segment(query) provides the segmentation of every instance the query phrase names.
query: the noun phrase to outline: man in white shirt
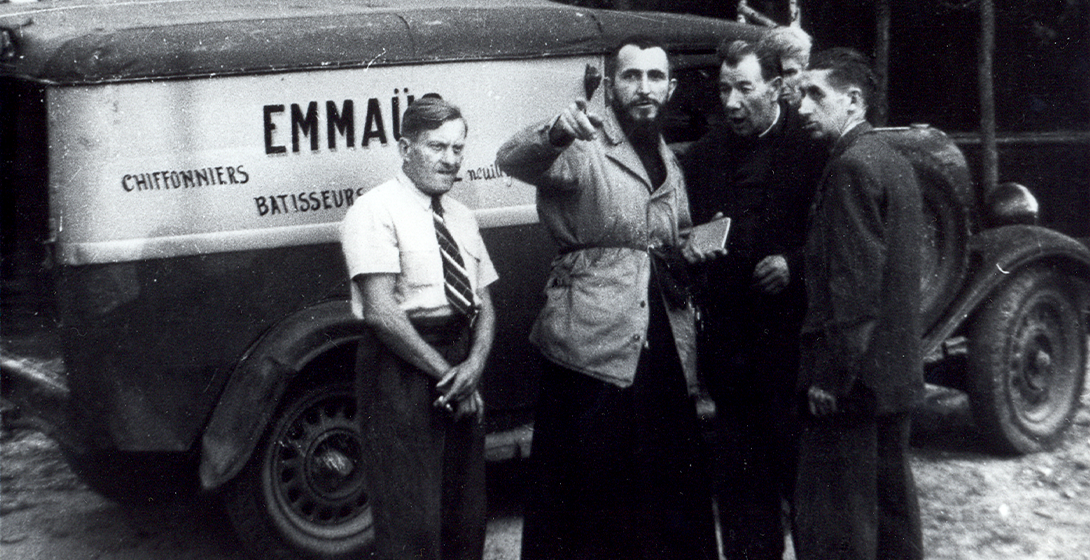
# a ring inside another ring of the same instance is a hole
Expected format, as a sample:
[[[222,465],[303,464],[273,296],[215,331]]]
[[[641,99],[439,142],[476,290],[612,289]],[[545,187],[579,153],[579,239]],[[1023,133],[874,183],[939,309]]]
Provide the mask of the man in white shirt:
[[[470,209],[445,195],[452,188],[460,166],[468,126],[457,107],[435,96],[424,96],[405,111],[399,148],[403,163],[398,176],[363,195],[347,213],[342,226],[342,245],[351,282],[353,312],[369,326],[381,343],[376,356],[361,346],[356,368],[368,476],[374,515],[377,558],[480,559],[483,553],[485,514],[483,403],[478,386],[493,341],[494,315],[488,287],[497,277]]]

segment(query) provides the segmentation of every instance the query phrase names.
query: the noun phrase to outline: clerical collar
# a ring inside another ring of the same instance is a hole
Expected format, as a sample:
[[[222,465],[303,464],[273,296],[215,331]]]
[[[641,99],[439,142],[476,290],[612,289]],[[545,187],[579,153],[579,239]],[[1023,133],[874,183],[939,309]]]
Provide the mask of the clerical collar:
[[[765,136],[774,128],[775,128],[779,121],[781,116],[781,108],[779,102],[775,103],[776,111],[776,115],[768,128],[757,136],[759,139]]]

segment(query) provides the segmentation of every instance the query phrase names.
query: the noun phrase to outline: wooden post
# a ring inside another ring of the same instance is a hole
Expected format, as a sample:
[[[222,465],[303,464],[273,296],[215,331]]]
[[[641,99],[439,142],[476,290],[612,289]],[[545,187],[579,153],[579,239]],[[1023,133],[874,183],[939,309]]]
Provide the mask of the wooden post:
[[[778,25],[775,21],[749,6],[745,0],[740,0],[737,7],[738,21],[742,23],[750,21],[756,24],[768,27],[777,27]]]
[[[993,74],[995,43],[995,19],[994,0],[980,0],[981,37],[979,47],[978,81],[980,109],[980,121],[982,145],[982,172],[983,192],[985,196],[991,193],[998,184],[998,156],[996,140],[996,125]]]
[[[873,123],[876,126],[886,126],[888,117],[888,99],[889,77],[891,10],[890,0],[877,0],[875,7],[876,11],[876,38],[875,69],[878,81],[875,104],[872,111]]]

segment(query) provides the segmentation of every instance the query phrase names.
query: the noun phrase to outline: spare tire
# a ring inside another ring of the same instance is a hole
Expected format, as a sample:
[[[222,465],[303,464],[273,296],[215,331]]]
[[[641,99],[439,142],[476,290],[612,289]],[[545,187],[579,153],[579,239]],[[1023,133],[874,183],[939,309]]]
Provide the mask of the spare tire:
[[[964,155],[948,136],[937,129],[925,126],[877,129],[886,141],[908,159],[916,172],[921,191],[924,217],[921,271],[921,315],[924,332],[930,329],[942,315],[957,294],[967,274],[969,253],[968,240],[976,219],[976,201],[966,161]]]

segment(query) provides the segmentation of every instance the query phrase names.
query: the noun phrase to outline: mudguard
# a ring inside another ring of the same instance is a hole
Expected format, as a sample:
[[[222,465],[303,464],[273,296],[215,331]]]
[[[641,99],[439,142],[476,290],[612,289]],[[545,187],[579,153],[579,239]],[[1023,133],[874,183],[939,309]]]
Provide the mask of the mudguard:
[[[962,325],[987,296],[1011,274],[1030,265],[1045,263],[1065,270],[1081,287],[1082,300],[1080,305],[1085,312],[1090,302],[1090,249],[1075,239],[1043,227],[1031,225],[1011,225],[984,230],[970,238],[971,270],[967,281],[942,317],[923,337],[923,355],[931,354]]]
[[[292,314],[267,331],[240,360],[216,406],[203,435],[200,467],[199,471],[202,488],[207,491],[214,490],[234,477],[246,464],[291,380],[313,359],[337,346],[370,338],[369,332],[361,321],[352,316],[347,301],[339,300],[319,303]]]

